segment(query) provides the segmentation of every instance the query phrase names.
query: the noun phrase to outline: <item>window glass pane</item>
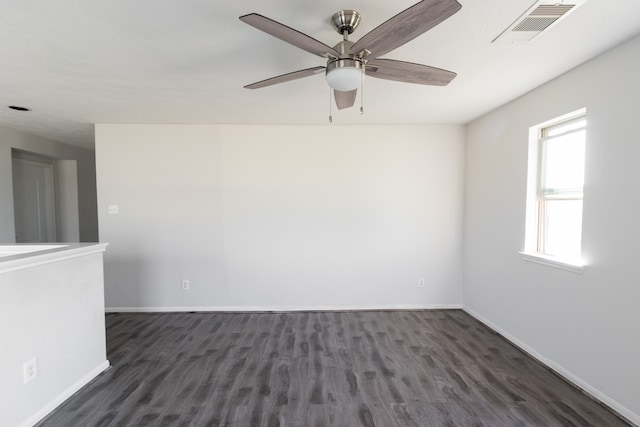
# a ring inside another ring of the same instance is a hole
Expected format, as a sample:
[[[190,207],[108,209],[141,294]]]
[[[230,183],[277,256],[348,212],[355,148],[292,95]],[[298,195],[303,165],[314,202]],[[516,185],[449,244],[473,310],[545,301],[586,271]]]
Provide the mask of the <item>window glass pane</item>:
[[[584,176],[585,130],[581,130],[567,134],[554,138],[544,139],[542,146],[542,162],[541,191],[543,195],[569,195],[571,194],[582,195]]]
[[[546,200],[544,212],[544,253],[555,256],[572,259],[579,259],[581,252],[582,207],[582,200]]]

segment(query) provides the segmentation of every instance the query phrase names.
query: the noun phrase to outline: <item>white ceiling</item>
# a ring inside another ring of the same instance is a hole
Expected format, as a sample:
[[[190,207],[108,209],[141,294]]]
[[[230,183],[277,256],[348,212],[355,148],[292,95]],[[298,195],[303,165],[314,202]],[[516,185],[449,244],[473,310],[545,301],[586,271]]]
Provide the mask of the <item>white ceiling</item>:
[[[351,37],[355,41],[385,20],[414,4],[417,0],[326,0],[322,1],[266,0],[258,2],[245,0],[89,0],[19,0],[0,0],[0,124],[76,145],[93,147],[93,123],[224,123],[247,124],[328,124],[329,89],[321,75],[256,90],[243,89],[244,85],[303,68],[324,65],[324,60],[272,37],[238,20],[239,15],[257,12],[303,32],[331,46],[341,40],[330,24],[331,14],[342,9],[354,9],[363,14],[360,26]],[[334,124],[394,124],[465,123],[563,73],[640,32],[640,0],[589,0],[530,44],[490,43],[497,35],[533,4],[533,0],[459,0],[463,9],[437,27],[383,57],[421,63],[458,72],[457,78],[447,87],[418,86],[370,78],[365,79],[363,117],[356,108],[333,112]],[[7,109],[8,104],[30,107],[32,112],[22,113]]]

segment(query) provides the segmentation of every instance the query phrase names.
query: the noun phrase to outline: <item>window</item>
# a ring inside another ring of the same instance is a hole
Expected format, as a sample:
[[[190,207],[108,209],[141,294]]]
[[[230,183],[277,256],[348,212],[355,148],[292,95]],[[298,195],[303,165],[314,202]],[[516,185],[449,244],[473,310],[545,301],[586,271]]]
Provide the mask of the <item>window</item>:
[[[529,172],[527,215],[527,234],[525,240],[525,254],[534,255],[576,266],[581,264],[582,216],[585,156],[586,127],[587,123],[585,109],[534,127],[530,129]]]

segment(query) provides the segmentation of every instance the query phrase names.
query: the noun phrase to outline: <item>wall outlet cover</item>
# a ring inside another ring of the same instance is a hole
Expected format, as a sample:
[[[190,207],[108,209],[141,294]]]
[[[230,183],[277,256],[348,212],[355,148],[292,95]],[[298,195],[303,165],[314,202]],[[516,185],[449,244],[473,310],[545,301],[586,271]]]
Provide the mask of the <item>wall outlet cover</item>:
[[[35,379],[38,375],[37,358],[33,358],[23,363],[23,367],[24,381],[25,384]]]

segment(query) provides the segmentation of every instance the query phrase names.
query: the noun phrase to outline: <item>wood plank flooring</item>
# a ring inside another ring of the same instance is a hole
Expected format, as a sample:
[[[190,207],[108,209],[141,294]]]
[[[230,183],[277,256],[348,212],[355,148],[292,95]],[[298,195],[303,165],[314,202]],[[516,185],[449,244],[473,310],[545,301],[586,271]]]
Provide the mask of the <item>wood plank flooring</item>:
[[[40,426],[270,426],[316,427],[323,426],[582,426],[627,426],[621,419],[562,380],[464,312],[457,310],[428,311],[316,312],[284,313],[191,313],[107,314],[107,335],[108,357],[112,366],[41,422]]]

